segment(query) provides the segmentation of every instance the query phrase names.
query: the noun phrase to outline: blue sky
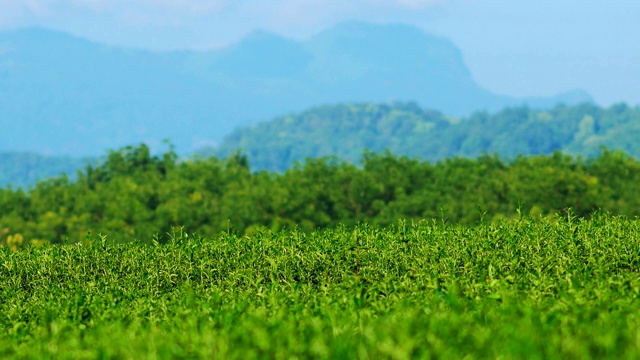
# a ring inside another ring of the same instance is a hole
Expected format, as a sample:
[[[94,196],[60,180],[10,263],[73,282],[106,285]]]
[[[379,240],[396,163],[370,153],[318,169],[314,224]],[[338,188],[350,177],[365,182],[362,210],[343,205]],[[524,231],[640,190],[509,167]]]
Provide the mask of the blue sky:
[[[37,25],[49,27],[107,43],[151,49],[212,48],[234,42],[253,29],[265,29],[294,38],[305,38],[340,21],[358,19],[379,22],[401,22],[413,24],[433,33],[449,38],[461,48],[467,63],[479,84],[497,93],[515,96],[545,96],[576,88],[590,92],[599,104],[606,105],[623,101],[633,105],[640,103],[640,0],[601,1],[597,0],[369,0],[0,0],[0,29]]]

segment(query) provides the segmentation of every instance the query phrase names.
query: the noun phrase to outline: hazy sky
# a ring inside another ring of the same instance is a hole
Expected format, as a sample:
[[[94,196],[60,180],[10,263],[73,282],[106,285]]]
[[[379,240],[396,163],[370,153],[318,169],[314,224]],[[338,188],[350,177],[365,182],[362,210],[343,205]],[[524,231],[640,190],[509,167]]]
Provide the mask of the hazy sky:
[[[589,91],[602,106],[624,101],[634,105],[640,102],[640,0],[396,0],[0,0],[0,29],[32,25],[42,25],[108,43],[152,49],[209,48],[234,42],[253,29],[265,29],[296,38],[307,37],[340,21],[358,19],[379,22],[402,22],[414,24],[426,30],[449,38],[461,48],[467,64],[480,84],[495,92],[515,96],[543,96],[577,88]]]

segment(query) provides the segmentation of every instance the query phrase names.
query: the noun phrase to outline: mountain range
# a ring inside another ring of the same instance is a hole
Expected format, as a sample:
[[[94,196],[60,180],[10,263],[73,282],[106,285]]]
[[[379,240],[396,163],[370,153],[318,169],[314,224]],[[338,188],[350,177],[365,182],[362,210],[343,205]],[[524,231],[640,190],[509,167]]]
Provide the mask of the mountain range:
[[[545,109],[559,103],[574,104],[592,100],[584,91],[574,90],[554,97],[522,99],[495,94],[478,85],[465,65],[460,51],[452,42],[408,25],[347,22],[326,30],[304,41],[296,41],[263,31],[253,32],[238,42],[224,48],[207,51],[185,51],[157,52],[106,45],[43,28],[27,28],[0,32],[0,151],[27,151],[53,155],[94,156],[104,154],[105,150],[146,141],[152,148],[167,138],[181,153],[188,153],[204,146],[215,146],[236,128],[250,125],[281,115],[324,104],[351,102],[376,102],[415,101],[422,107],[438,110],[450,116],[465,116],[477,110],[495,111],[504,107],[524,104]]]

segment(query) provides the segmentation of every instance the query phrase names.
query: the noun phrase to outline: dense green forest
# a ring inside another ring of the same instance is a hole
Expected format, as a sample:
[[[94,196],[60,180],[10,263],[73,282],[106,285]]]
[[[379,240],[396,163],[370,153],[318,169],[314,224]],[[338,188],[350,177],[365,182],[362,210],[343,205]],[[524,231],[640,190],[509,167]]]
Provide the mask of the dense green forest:
[[[65,176],[44,181],[29,189],[0,189],[0,236],[3,242],[77,242],[90,234],[108,234],[111,240],[121,242],[135,239],[150,241],[155,234],[161,242],[173,227],[183,227],[187,233],[214,234],[218,232],[252,233],[262,228],[299,228],[304,231],[341,224],[351,226],[364,222],[376,225],[390,225],[401,219],[435,219],[439,221],[474,225],[480,222],[523,215],[546,216],[571,208],[577,215],[587,217],[597,209],[627,216],[640,216],[640,161],[622,153],[605,151],[599,157],[587,159],[557,153],[547,156],[518,157],[507,162],[495,156],[483,155],[476,159],[452,158],[433,163],[387,153],[365,153],[361,167],[333,158],[324,158],[309,160],[283,172],[251,171],[247,158],[237,153],[227,159],[201,157],[182,162],[172,150],[160,155],[152,155],[146,145],[111,152],[100,166],[89,166],[72,181]]]
[[[47,156],[26,152],[0,152],[0,187],[16,187],[34,184],[38,181],[53,177],[57,177],[64,173],[74,176],[76,172],[88,164],[90,160],[61,156]]]
[[[512,158],[518,155],[550,154],[555,151],[592,157],[599,154],[601,147],[623,151],[635,157],[640,156],[640,106],[630,107],[624,104],[603,108],[588,103],[574,106],[561,105],[549,110],[536,110],[526,107],[508,108],[496,113],[478,112],[466,118],[451,118],[438,112],[425,110],[412,103],[382,104],[361,103],[319,107],[302,113],[278,118],[249,128],[239,129],[225,139],[219,147],[208,152],[225,158],[239,149],[247,155],[254,169],[283,170],[304,159],[332,155],[353,162],[358,161],[364,149],[376,152],[388,149],[393,153],[434,161],[456,156],[476,157],[484,153],[497,153],[503,157]]]

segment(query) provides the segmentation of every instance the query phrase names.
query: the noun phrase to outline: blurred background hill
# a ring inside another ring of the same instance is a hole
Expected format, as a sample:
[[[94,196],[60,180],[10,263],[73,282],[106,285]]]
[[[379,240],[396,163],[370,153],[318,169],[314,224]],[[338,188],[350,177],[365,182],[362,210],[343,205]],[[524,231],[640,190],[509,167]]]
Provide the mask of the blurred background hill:
[[[412,25],[380,24],[353,21],[339,24],[304,41],[294,41],[272,33],[257,31],[224,48],[208,51],[153,51],[132,49],[102,44],[44,28],[29,28],[0,32],[0,41],[0,151],[29,151],[53,155],[96,156],[107,150],[141,142],[156,146],[168,138],[181,153],[188,153],[206,145],[216,144],[236,128],[314,106],[346,102],[375,102],[414,101],[423,107],[440,111],[451,116],[464,116],[478,110],[496,111],[504,107],[525,104],[537,108],[548,108],[558,103],[575,104],[593,100],[585,91],[576,90],[546,98],[516,98],[492,93],[476,83],[464,62],[460,50],[447,39],[429,34]]]
[[[592,157],[604,147],[637,156],[640,61],[640,27],[636,26],[640,3],[634,0],[619,0],[615,4],[574,0],[559,2],[524,0],[520,2],[448,0],[273,0],[189,0],[173,2],[148,0],[34,0],[0,2],[0,186],[22,186],[66,171],[71,177],[88,162],[103,161],[111,151],[145,143],[155,155],[167,150],[165,138],[182,160],[196,154],[227,156],[241,150],[255,170],[282,170],[307,157],[331,155],[358,163],[364,150],[394,152],[432,161],[452,156],[474,157],[487,151],[507,160],[519,155],[546,154],[555,150]]]

